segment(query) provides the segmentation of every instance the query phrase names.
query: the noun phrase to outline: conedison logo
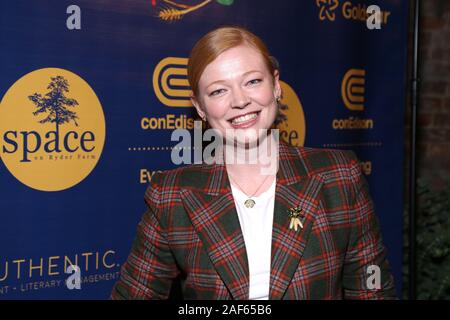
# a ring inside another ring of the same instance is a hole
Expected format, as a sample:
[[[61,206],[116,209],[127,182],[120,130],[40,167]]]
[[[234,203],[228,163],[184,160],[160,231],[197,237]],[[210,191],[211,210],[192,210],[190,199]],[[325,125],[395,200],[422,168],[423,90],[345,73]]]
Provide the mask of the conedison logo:
[[[153,88],[158,99],[165,105],[171,107],[192,107],[192,104],[190,100],[190,90],[187,78],[187,67],[188,59],[179,57],[166,57],[159,62],[155,68],[153,74]]]
[[[352,68],[347,71],[343,78],[341,85],[341,95],[345,105],[349,110],[354,110],[359,111],[364,110],[364,104],[365,82],[365,69],[356,69]]]
[[[366,73],[365,69],[360,69],[352,68],[347,71],[343,77],[341,85],[341,94],[343,103],[352,116],[345,118],[333,119],[332,124],[332,128],[335,130],[344,130],[351,129],[349,130],[359,129],[368,130],[373,129],[375,120],[371,118],[360,119],[358,115],[364,114],[365,108],[365,93],[366,89],[365,87],[366,83],[365,81]]]
[[[101,104],[95,93],[86,81],[77,75],[67,70],[56,68],[45,68],[28,73],[13,84],[3,97],[0,107],[0,150],[1,158],[7,168],[19,181],[32,188],[44,191],[57,191],[69,188],[77,184],[87,177],[94,168],[101,155],[105,139],[105,120]]]

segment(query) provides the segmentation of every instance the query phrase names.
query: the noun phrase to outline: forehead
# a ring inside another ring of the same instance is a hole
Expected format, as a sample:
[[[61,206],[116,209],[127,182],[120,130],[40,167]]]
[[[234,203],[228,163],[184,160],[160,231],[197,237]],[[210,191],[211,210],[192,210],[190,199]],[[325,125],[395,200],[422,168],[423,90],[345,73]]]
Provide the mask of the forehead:
[[[265,72],[267,69],[262,55],[258,50],[251,46],[247,45],[242,45],[228,49],[220,54],[216,59],[206,66],[200,78],[199,84],[208,85],[208,82],[212,82],[220,80],[225,80],[239,76],[249,71],[256,71]]]

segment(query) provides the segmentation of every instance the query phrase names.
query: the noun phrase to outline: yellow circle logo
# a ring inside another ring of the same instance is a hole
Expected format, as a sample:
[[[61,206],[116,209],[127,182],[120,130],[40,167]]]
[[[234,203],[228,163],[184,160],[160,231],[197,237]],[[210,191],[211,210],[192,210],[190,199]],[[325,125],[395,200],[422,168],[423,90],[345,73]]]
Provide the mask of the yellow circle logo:
[[[19,181],[32,188],[44,191],[57,191],[69,188],[77,184],[87,177],[94,168],[101,155],[105,139],[105,120],[101,104],[95,93],[86,81],[77,75],[67,70],[56,68],[45,68],[28,73],[13,84],[3,97],[0,106],[0,152],[1,158],[7,168]]]
[[[286,142],[294,146],[303,146],[304,144],[306,133],[306,129],[305,118],[302,105],[298,97],[295,92],[287,83],[280,81],[281,89],[282,87],[283,96],[280,107],[281,121],[276,127],[280,130],[280,138]]]

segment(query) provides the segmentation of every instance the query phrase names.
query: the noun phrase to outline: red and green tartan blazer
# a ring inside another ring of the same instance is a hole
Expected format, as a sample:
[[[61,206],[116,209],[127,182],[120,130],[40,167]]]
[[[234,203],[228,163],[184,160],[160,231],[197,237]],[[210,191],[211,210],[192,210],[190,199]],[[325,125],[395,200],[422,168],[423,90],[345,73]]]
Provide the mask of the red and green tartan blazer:
[[[277,175],[271,252],[270,299],[383,299],[396,298],[394,284],[366,180],[363,176],[355,154],[350,151],[294,147],[280,141],[279,154],[279,168]],[[113,288],[111,299],[164,299],[168,297],[173,280],[180,276],[183,299],[249,299],[249,270],[244,240],[237,214],[225,166],[221,164],[196,164],[155,174],[144,196],[148,207],[138,226],[136,237],[127,261],[122,266],[120,279]],[[298,206],[303,210],[303,229],[290,229],[289,209]],[[381,289],[368,289],[367,283],[371,274],[367,268],[372,265],[379,266],[381,273]]]

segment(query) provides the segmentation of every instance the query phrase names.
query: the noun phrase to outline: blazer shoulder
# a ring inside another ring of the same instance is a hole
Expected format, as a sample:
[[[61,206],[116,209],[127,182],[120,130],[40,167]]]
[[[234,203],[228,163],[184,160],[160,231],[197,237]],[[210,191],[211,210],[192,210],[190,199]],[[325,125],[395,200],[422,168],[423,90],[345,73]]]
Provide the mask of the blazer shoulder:
[[[325,178],[352,177],[360,173],[361,169],[359,160],[354,151],[350,150],[333,149],[302,147],[294,147],[290,146],[290,152],[296,152],[306,171],[310,175],[320,175]]]
[[[203,171],[208,170],[204,164],[195,164],[156,172],[152,176],[151,180],[146,189],[144,199],[148,206],[154,209],[158,219],[162,225],[166,225],[165,219],[169,217],[168,213],[170,208],[180,202],[180,196],[179,192],[182,187],[190,187],[194,185],[192,181],[198,180],[198,176],[204,176]],[[186,180],[191,179],[191,182]]]
[[[150,183],[150,187],[158,188],[162,189],[173,188],[177,189],[181,187],[188,187],[197,181],[199,177],[206,176],[204,175],[210,173],[212,169],[212,165],[204,164],[193,164],[189,165],[183,166],[161,171],[158,171],[153,175]]]

